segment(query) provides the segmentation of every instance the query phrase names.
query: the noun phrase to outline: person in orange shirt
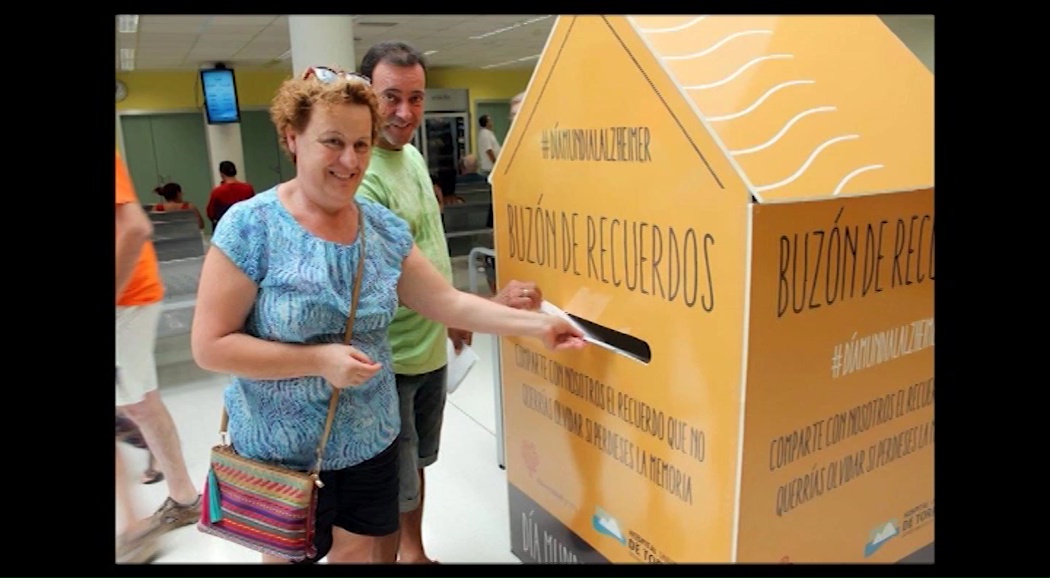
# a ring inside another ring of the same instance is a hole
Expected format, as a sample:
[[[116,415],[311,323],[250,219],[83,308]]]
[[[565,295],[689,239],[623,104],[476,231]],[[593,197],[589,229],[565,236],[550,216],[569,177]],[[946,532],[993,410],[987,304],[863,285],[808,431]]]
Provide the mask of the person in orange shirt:
[[[236,178],[237,172],[235,164],[231,161],[226,160],[219,163],[219,170],[222,183],[214,188],[211,193],[206,212],[212,224],[213,233],[216,226],[223,215],[229,208],[238,202],[252,198],[255,194],[254,188],[249,184]]]
[[[151,239],[153,225],[137,198],[126,167],[118,151],[116,155],[116,368],[116,407],[140,428],[147,444],[154,454],[168,486],[169,496],[162,506],[147,520],[139,521],[130,502],[130,495],[119,449],[117,453],[118,497],[124,504],[124,529],[117,541],[117,562],[145,562],[156,552],[156,540],[162,532],[196,522],[200,515],[200,498],[187,470],[174,422],[158,393],[154,349],[164,293],[157,257]]]

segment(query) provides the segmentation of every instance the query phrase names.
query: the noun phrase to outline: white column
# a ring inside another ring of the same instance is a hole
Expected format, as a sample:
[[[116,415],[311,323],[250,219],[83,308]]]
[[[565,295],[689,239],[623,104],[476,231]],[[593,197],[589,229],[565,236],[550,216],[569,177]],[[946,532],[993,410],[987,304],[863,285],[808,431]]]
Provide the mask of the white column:
[[[221,124],[215,125],[208,124],[206,111],[202,109],[201,114],[205,129],[211,176],[214,186],[218,186],[221,182],[221,177],[218,168],[220,162],[228,160],[234,163],[237,168],[239,179],[251,183],[251,175],[245,174],[243,146],[240,123]],[[211,68],[212,64],[202,65],[202,68]]]
[[[357,62],[355,56],[353,36],[352,17],[347,15],[289,15],[288,19],[293,71],[293,75],[301,75],[309,66],[326,66],[351,71],[357,71]]]
[[[221,182],[221,177],[218,169],[220,162],[227,160],[233,162],[237,169],[237,178],[250,183],[252,176],[245,173],[243,147],[240,124],[236,123],[216,125],[207,124],[206,115],[204,118],[211,174],[213,186],[218,186]]]

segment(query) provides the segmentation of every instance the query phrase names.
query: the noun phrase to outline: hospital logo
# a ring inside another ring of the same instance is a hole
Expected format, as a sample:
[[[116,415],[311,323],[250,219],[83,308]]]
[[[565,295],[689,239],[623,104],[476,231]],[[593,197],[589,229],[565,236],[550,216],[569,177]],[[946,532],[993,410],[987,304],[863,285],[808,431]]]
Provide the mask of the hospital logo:
[[[597,507],[595,513],[592,518],[592,524],[595,530],[618,541],[622,544],[626,544],[626,539],[621,529],[618,521],[601,508]]]
[[[869,539],[864,548],[864,557],[869,557],[877,551],[888,541],[899,534],[899,530],[896,520],[891,520],[875,528],[869,532]]]

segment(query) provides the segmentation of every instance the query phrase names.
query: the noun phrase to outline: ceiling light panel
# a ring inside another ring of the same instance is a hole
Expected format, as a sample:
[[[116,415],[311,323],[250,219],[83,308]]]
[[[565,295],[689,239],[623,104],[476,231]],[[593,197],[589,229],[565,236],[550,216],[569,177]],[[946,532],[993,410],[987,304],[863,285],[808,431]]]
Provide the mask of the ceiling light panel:
[[[478,35],[470,36],[470,39],[475,40],[479,40],[493,36],[531,24],[545,20],[551,17],[553,15],[544,15],[546,16],[535,17],[507,26],[503,27]]]
[[[122,48],[120,51],[120,68],[124,71],[130,71],[134,69],[135,61],[135,50],[133,49]]]
[[[139,17],[138,15],[118,15],[118,32],[128,34],[132,34],[136,33],[138,29]]]

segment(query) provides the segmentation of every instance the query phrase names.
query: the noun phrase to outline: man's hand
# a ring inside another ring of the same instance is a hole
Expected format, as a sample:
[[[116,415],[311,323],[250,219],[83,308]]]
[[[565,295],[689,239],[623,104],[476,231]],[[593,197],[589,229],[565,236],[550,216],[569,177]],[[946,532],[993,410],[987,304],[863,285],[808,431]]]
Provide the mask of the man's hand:
[[[535,310],[539,308],[543,300],[542,292],[534,282],[524,282],[512,280],[504,286],[492,300],[498,303],[518,309]]]
[[[461,352],[464,345],[472,345],[472,332],[464,330],[452,328],[448,328],[448,335],[452,342],[455,351],[457,355]]]

